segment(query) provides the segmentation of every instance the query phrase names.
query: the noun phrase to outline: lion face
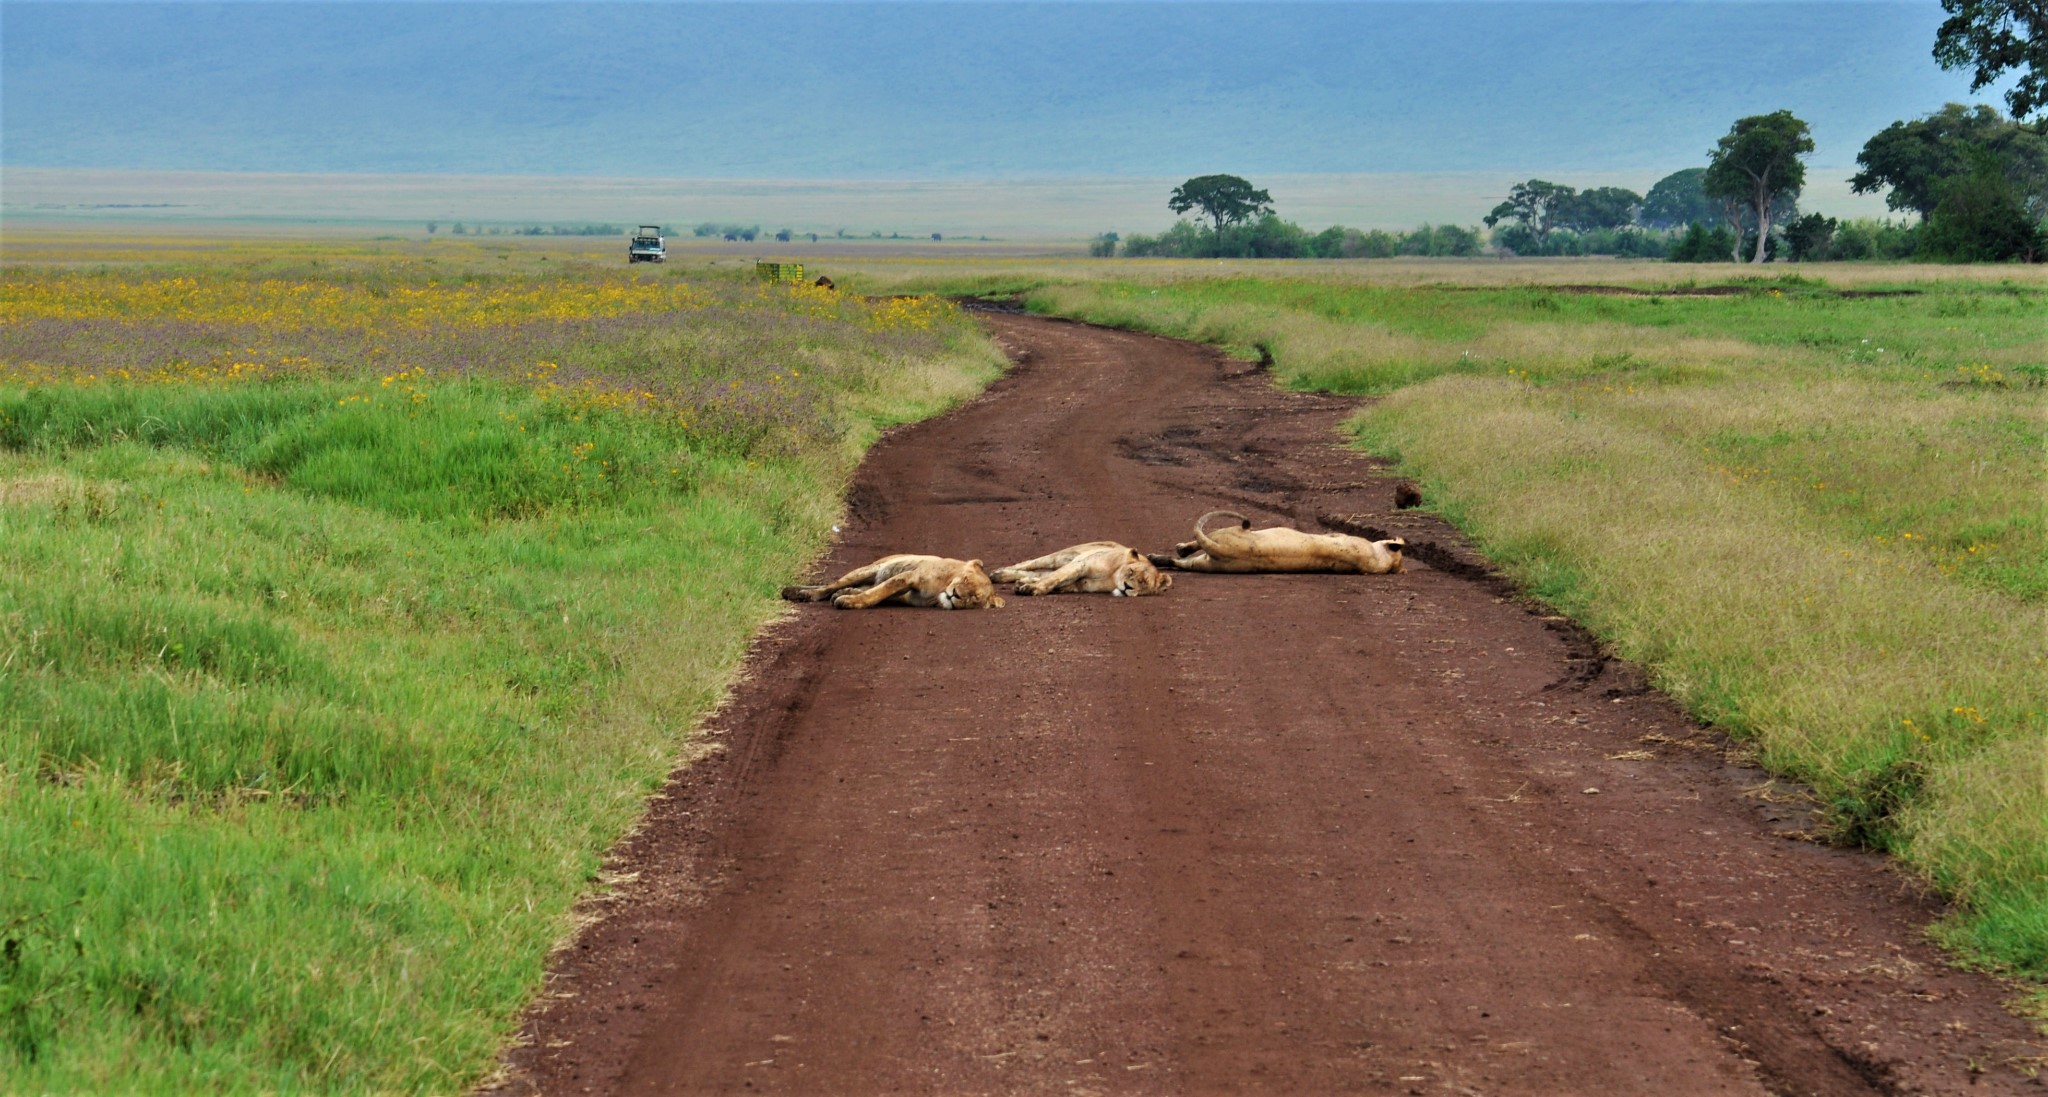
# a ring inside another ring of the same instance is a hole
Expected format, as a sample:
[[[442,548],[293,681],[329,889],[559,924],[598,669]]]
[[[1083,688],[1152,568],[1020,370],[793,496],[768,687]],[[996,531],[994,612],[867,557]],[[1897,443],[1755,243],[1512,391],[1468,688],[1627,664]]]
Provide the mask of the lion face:
[[[1000,608],[1004,603],[995,595],[994,586],[979,560],[970,560],[938,596],[937,603],[943,609],[965,609]]]
[[[1114,596],[1131,597],[1160,594],[1172,587],[1173,580],[1171,576],[1162,572],[1141,554],[1132,549],[1114,574],[1114,586],[1110,593]]]

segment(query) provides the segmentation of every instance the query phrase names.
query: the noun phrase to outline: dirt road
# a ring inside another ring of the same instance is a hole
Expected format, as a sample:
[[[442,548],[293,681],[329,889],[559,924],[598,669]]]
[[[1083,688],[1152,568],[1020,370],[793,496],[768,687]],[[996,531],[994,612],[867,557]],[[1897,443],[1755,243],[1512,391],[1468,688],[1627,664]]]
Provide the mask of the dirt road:
[[[1997,983],[1944,968],[1920,935],[1937,911],[1879,859],[1798,840],[1805,813],[1563,623],[1518,602],[1439,521],[1392,508],[1393,481],[1336,442],[1350,400],[1279,393],[1247,366],[1184,343],[1003,314],[988,321],[1020,367],[971,406],[889,437],[864,464],[830,574],[897,550],[980,558],[992,567],[1097,537],[1163,550],[1213,506],[1314,529],[1329,515],[1432,543],[1402,576],[1182,576],[1163,598],[1054,595],[983,612],[803,607],[756,646],[750,679],[714,724],[715,750],[679,775],[613,866],[631,878],[565,955],[501,1086],[510,1093],[1072,1094],[1798,1094],[2047,1092],[2021,1070],[2048,1048],[2001,1007]]]

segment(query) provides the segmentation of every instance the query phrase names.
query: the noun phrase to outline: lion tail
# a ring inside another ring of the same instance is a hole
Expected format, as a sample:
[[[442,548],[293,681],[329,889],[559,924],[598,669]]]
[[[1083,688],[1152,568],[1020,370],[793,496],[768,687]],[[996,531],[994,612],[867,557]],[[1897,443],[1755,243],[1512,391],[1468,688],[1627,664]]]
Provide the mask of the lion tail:
[[[1212,519],[1223,518],[1235,519],[1241,529],[1250,529],[1250,521],[1239,513],[1225,510],[1217,510],[1206,513],[1196,521],[1194,530],[1196,540],[1203,550],[1213,557],[1217,555],[1218,550],[1207,534],[1206,528]]]

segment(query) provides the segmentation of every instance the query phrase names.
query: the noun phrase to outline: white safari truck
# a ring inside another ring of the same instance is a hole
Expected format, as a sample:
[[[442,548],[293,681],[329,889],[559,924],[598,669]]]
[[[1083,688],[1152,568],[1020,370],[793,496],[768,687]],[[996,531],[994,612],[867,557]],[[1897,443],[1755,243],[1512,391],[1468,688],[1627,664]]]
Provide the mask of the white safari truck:
[[[629,263],[646,262],[664,262],[666,257],[665,247],[660,225],[640,225],[629,243]]]

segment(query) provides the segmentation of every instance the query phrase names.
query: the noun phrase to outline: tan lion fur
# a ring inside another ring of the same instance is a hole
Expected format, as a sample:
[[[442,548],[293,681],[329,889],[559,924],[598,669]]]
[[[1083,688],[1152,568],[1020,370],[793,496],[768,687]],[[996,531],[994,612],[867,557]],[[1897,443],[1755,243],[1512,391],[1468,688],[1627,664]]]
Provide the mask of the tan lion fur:
[[[1177,545],[1174,554],[1149,557],[1157,566],[1202,572],[1231,573],[1279,572],[1321,572],[1375,574],[1403,572],[1404,542],[1398,538],[1376,541],[1345,534],[1311,534],[1283,526],[1252,531],[1249,520],[1232,511],[1211,511],[1196,521],[1195,540]],[[1235,519],[1236,524],[1212,532],[1204,528],[1215,518]]]
[[[1162,593],[1172,585],[1172,577],[1163,573],[1136,550],[1115,541],[1095,541],[1070,547],[991,572],[990,578],[997,582],[1015,582],[1017,594],[1031,596],[1070,591],[1083,593],[1107,592],[1114,596],[1134,597]]]
[[[925,555],[899,554],[882,558],[826,584],[785,587],[780,594],[785,600],[801,602],[831,601],[839,609],[869,608],[892,600],[918,607],[937,607],[945,609],[1001,608],[1005,602],[997,596],[980,560],[961,560]]]

